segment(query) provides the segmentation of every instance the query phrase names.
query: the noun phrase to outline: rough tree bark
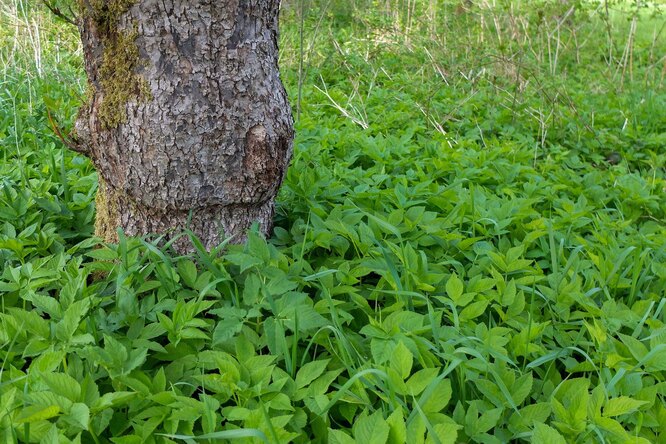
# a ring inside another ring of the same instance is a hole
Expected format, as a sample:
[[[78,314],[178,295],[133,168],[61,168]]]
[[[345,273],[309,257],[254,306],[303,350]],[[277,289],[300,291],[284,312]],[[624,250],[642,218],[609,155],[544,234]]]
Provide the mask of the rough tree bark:
[[[85,66],[89,83],[89,101],[80,111],[75,127],[79,148],[93,160],[100,177],[97,205],[96,234],[108,241],[115,241],[117,227],[122,227],[128,235],[169,232],[188,226],[209,247],[219,242],[221,232],[242,242],[246,230],[256,220],[265,234],[271,229],[275,198],[291,156],[293,135],[293,122],[287,97],[278,72],[278,24],[279,0],[79,0],[79,28],[83,44]]]

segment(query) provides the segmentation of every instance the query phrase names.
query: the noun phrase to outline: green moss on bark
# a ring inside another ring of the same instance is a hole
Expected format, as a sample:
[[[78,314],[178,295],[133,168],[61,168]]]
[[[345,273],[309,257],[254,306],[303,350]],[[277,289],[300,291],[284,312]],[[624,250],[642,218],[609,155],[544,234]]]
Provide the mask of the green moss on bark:
[[[140,101],[150,99],[147,81],[135,72],[140,65],[139,51],[135,42],[138,34],[135,28],[129,31],[119,29],[119,21],[123,14],[127,13],[138,0],[84,0],[80,0],[85,4],[85,8],[95,24],[98,36],[103,49],[102,61],[98,69],[98,87],[102,90],[95,93],[103,96],[98,109],[98,116],[103,129],[113,129],[127,121],[127,104],[133,100]]]
[[[90,5],[93,10],[96,22],[99,24],[103,24],[112,27],[116,25],[120,17],[130,9],[138,0],[90,0]]]
[[[149,95],[147,82],[134,71],[140,64],[139,52],[135,42],[137,35],[136,31],[130,32],[120,32],[104,43],[104,50],[102,63],[99,70],[99,79],[103,95],[102,101],[98,110],[98,114],[104,129],[114,128],[127,121],[127,103],[132,100],[148,100]]]
[[[100,174],[99,179],[99,184],[96,199],[96,209],[95,234],[106,242],[112,243],[118,240],[116,230],[119,225],[118,214],[119,216],[118,198],[112,190],[108,187]]]

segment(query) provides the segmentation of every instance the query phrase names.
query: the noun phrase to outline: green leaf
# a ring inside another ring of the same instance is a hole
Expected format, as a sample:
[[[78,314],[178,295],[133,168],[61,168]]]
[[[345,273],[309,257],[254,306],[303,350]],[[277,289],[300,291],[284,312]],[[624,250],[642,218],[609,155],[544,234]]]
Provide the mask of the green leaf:
[[[566,441],[562,435],[558,431],[551,427],[542,423],[535,424],[533,435],[531,440],[532,444],[566,444]]]
[[[310,362],[302,366],[297,373],[295,378],[296,388],[299,389],[303,388],[309,384],[321,375],[322,375],[326,368],[330,360],[321,360]]]
[[[403,380],[407,378],[410,375],[413,363],[413,356],[411,352],[405,345],[401,340],[393,350],[393,351],[390,363],[391,367],[398,373]]]
[[[30,423],[45,420],[55,417],[59,415],[61,411],[60,406],[52,405],[47,407],[37,406],[31,406],[24,408],[18,416],[14,420],[17,424]]]
[[[452,422],[443,422],[445,423],[435,424],[433,427],[431,432],[429,432],[426,441],[428,444],[432,443],[433,444],[439,442],[439,444],[456,444],[457,440],[458,430],[462,427]],[[433,439],[432,432],[436,435],[438,440]]]
[[[477,419],[475,431],[479,434],[487,432],[497,425],[500,418],[503,412],[503,408],[497,408],[486,411]]]
[[[407,442],[407,430],[402,409],[398,408],[388,417],[386,421],[389,426],[389,434],[387,442],[391,444],[402,444]]]
[[[626,396],[620,396],[620,397],[609,399],[606,403],[603,410],[603,416],[608,417],[613,417],[634,412],[644,405],[649,404],[649,402],[645,401],[636,400]]]
[[[232,264],[240,266],[241,273],[255,266],[262,264],[263,262],[260,258],[244,253],[230,253],[225,256],[225,259],[232,263]]]
[[[531,373],[527,373],[516,380],[516,382],[512,385],[511,390],[511,394],[515,405],[520,405],[528,396],[531,392],[533,383],[533,378]]]
[[[425,368],[416,372],[408,379],[406,383],[407,389],[407,394],[414,396],[418,395],[436,378],[439,373],[440,369],[438,368]]]
[[[85,299],[72,303],[66,310],[61,321],[56,324],[55,329],[56,337],[66,343],[69,342],[72,337],[80,325],[83,318],[88,312],[90,305],[90,299]]]
[[[75,426],[83,430],[88,430],[88,426],[90,418],[90,411],[87,405],[82,403],[75,403],[72,407],[67,415],[63,416],[63,419]]]
[[[93,259],[101,261],[110,261],[118,259],[118,253],[114,250],[107,247],[103,247],[101,248],[95,249],[85,253],[85,255]]]
[[[50,390],[59,395],[63,396],[73,402],[79,401],[81,397],[81,388],[79,384],[75,379],[68,375],[63,373],[45,373],[41,375],[42,380],[46,383]]]
[[[97,399],[91,408],[91,412],[94,414],[99,412],[105,409],[125,404],[136,396],[138,394],[135,392],[117,391],[119,392],[106,393],[101,397]]]
[[[622,334],[618,334],[622,341],[627,347],[636,360],[640,361],[648,354],[648,350],[646,346],[642,342],[635,338],[631,336]]]
[[[239,317],[229,317],[229,318],[218,321],[213,332],[212,340],[213,346],[221,344],[237,335],[241,331],[245,321]]]
[[[331,429],[329,427],[328,432],[328,444],[356,444],[355,440],[344,432],[343,431]]]
[[[197,268],[193,261],[187,259],[183,259],[178,262],[177,266],[178,272],[186,285],[191,288],[195,288],[197,277]]]
[[[463,293],[463,282],[459,278],[455,272],[449,279],[446,284],[446,290],[447,294],[452,301],[457,304],[458,300],[459,300]]]
[[[386,420],[382,416],[380,411],[378,411],[369,416],[364,416],[355,423],[353,429],[354,433],[354,437],[357,443],[370,444],[386,444],[389,435],[390,428]]]
[[[161,434],[163,433],[155,434],[157,435],[173,439],[186,440],[229,440],[238,439],[257,438],[267,444],[270,442],[262,431],[255,429],[243,428],[245,429],[224,430],[206,434],[198,435]]]
[[[488,301],[478,301],[470,304],[462,310],[459,316],[461,321],[466,321],[474,319],[484,313],[488,305]]]
[[[451,398],[452,393],[451,382],[447,379],[441,379],[443,380],[434,381],[434,385],[430,385],[421,396],[426,398],[425,402],[420,406],[424,413],[437,413],[443,410],[446,406]]]
[[[526,406],[519,410],[519,413],[514,412],[509,419],[509,424],[521,432],[525,432],[533,427],[535,423],[541,423],[547,420],[551,413],[551,407],[549,403],[542,402],[542,403],[531,404]]]

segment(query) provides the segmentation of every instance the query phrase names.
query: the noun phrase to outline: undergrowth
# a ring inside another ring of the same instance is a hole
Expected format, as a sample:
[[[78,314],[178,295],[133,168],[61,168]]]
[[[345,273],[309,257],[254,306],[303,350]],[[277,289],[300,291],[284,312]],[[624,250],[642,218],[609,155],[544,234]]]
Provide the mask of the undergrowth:
[[[71,28],[20,0],[2,4],[0,116],[0,441],[60,443],[280,442],[441,443],[569,442],[666,443],[666,105],[663,18],[654,4],[635,9],[622,3],[530,2],[375,2],[371,13],[361,7],[372,2],[288,2],[284,5],[281,66],[298,119],[295,154],[279,198],[274,235],[266,241],[254,232],[244,246],[223,245],[209,253],[199,245],[193,256],[177,256],[158,238],[126,238],[109,246],[92,237],[97,176],[89,162],[64,148],[52,126],[68,131],[83,94],[80,52]]]

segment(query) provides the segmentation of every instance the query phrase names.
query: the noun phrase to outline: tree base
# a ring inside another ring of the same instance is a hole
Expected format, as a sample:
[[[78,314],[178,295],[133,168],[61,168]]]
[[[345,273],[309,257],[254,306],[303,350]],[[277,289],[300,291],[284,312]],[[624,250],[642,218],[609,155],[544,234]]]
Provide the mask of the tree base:
[[[167,240],[179,234],[186,228],[191,230],[208,250],[218,245],[223,241],[231,237],[231,243],[237,244],[244,243],[247,238],[247,231],[256,221],[259,225],[261,232],[268,237],[272,228],[275,201],[271,200],[257,204],[236,204],[225,206],[215,206],[185,210],[165,210],[141,206],[124,193],[108,185],[100,176],[96,202],[97,210],[95,228],[95,234],[109,244],[118,242],[117,228],[121,227],[127,236],[139,236],[148,233],[163,234]],[[172,245],[180,253],[191,253],[195,248],[187,236],[183,236]]]

